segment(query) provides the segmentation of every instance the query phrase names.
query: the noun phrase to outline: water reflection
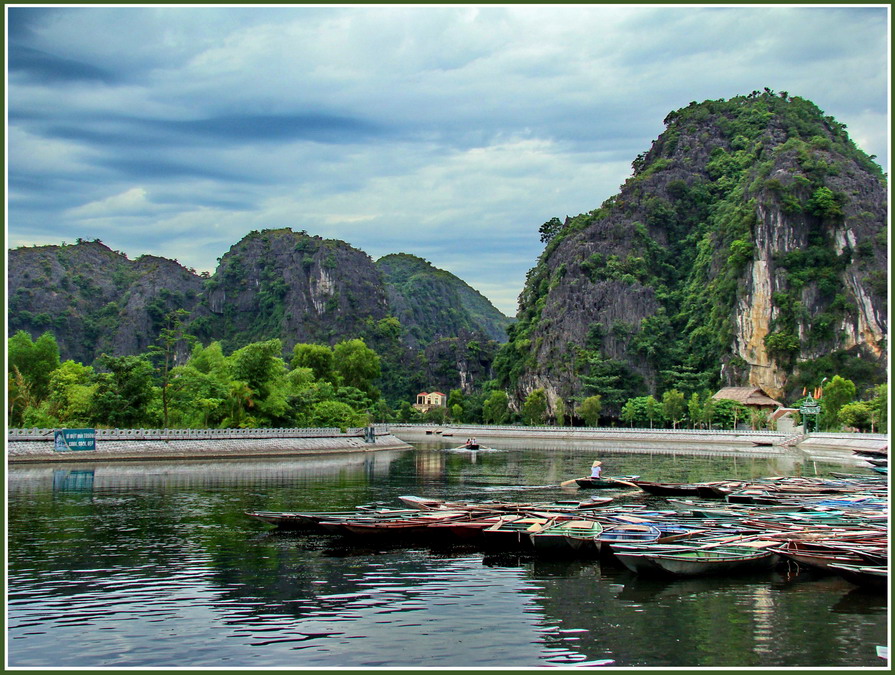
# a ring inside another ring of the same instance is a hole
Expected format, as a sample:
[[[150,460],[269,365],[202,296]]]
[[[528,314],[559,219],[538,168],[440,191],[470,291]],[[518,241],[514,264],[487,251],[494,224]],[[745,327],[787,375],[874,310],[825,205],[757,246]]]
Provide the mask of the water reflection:
[[[639,578],[609,561],[542,559],[516,553],[484,554],[474,548],[352,545],[326,534],[279,533],[243,516],[246,510],[338,510],[364,503],[398,504],[398,495],[413,494],[450,498],[552,499],[564,495],[557,483],[581,473],[594,456],[591,448],[526,449],[468,455],[434,443],[415,450],[263,461],[245,461],[9,467],[9,664],[18,667],[239,667],[243,668],[424,667],[522,668],[547,665],[688,666],[878,666],[876,653],[862,651],[866,645],[886,644],[886,599],[859,594],[838,577],[777,572],[752,578],[667,581]],[[777,458],[606,452],[601,455],[614,471],[670,480],[740,478],[781,473]],[[618,492],[617,499],[641,500],[645,497]]]

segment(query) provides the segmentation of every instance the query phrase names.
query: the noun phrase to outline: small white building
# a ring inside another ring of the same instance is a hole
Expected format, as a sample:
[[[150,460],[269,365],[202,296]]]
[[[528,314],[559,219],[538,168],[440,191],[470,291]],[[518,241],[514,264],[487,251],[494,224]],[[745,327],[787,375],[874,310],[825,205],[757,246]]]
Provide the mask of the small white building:
[[[417,400],[413,407],[418,410],[425,413],[434,408],[442,407],[443,408],[447,406],[447,395],[436,391],[430,393],[422,392],[417,395]]]

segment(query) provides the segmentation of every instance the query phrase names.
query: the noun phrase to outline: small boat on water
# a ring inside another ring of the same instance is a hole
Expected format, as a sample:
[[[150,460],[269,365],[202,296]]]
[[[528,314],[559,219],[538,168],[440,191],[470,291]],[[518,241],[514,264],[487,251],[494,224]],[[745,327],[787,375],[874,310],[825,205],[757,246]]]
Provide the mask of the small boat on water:
[[[566,520],[553,523],[535,531],[529,532],[529,537],[535,550],[545,552],[588,554],[596,553],[597,549],[596,541],[599,537],[603,529],[602,523],[591,520]]]
[[[698,496],[698,485],[694,484],[678,483],[662,483],[638,480],[631,480],[632,483],[647,493],[657,496]]]
[[[858,555],[839,548],[802,540],[788,540],[781,545],[768,548],[772,551],[787,559],[791,560],[799,564],[817,571],[836,572],[829,567],[837,564],[856,565],[865,564],[865,560]]]
[[[357,509],[352,511],[322,512],[293,512],[253,511],[245,512],[246,516],[283,529],[318,529],[321,521],[328,520],[348,519],[361,517],[368,518],[378,518],[409,517],[420,513],[419,509],[381,509],[371,510]]]
[[[777,554],[770,550],[745,546],[729,545],[710,548],[696,548],[653,552],[645,549],[639,551],[618,549],[613,551],[617,559],[632,572],[687,577],[718,574],[745,573],[771,569],[779,560]]]
[[[638,476],[619,476],[615,477],[595,478],[579,478],[574,481],[580,488],[593,489],[602,489],[630,487],[634,485],[633,481],[640,478]]]
[[[867,588],[886,589],[888,582],[888,567],[884,566],[833,564],[829,568],[851,583]]]

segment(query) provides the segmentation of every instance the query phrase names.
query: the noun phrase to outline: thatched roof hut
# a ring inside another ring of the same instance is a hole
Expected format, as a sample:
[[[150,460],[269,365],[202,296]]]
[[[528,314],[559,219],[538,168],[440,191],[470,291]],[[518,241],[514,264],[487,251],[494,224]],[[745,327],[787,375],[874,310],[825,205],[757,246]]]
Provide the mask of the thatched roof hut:
[[[748,407],[765,408],[770,408],[775,410],[783,406],[780,402],[770,397],[760,387],[727,387],[721,389],[711,397],[717,400],[724,399],[728,399],[736,401]]]

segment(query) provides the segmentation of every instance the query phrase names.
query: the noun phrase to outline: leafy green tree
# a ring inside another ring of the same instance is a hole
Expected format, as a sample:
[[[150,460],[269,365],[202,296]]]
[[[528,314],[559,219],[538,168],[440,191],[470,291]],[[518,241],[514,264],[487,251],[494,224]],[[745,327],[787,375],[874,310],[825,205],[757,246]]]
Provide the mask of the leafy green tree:
[[[149,421],[149,407],[154,396],[153,385],[154,368],[145,356],[129,356],[115,357],[104,354],[96,361],[105,372],[94,373],[93,379],[96,389],[91,401],[89,416],[97,427],[106,426],[117,428],[138,428]]]
[[[844,404],[838,411],[838,418],[841,424],[866,432],[871,430],[874,424],[873,419],[873,411],[870,405],[865,402],[853,402]]]
[[[676,429],[678,424],[683,420],[686,415],[687,407],[683,393],[674,389],[662,393],[662,409],[664,416],[672,422],[673,428]]]
[[[12,373],[15,369],[21,374],[31,396],[36,401],[43,401],[49,394],[50,374],[60,366],[60,360],[59,349],[54,336],[49,332],[43,333],[37,340],[33,341],[28,333],[20,330],[15,333],[8,341],[8,372]]]
[[[621,410],[620,417],[624,422],[628,422],[629,426],[633,427],[634,421],[638,419],[638,413],[637,406],[634,399],[629,399],[624,405]]]
[[[506,424],[509,419],[509,398],[505,391],[499,390],[493,390],[483,404],[483,421],[488,424],[495,424],[499,425]]]
[[[66,360],[51,374],[49,403],[52,413],[62,425],[69,427],[79,427],[89,425],[89,418],[90,408],[96,385],[91,383],[94,373],[94,369],[71,360]]]
[[[299,368],[310,368],[313,372],[315,379],[333,382],[334,375],[333,366],[333,350],[327,345],[298,343],[293,348],[293,355],[290,364],[292,369]]]
[[[838,415],[840,409],[846,404],[855,400],[856,390],[854,382],[835,374],[832,380],[824,385],[820,402],[821,410],[821,423],[826,430],[838,429],[840,423]]]
[[[700,418],[706,428],[711,429],[716,415],[716,401],[712,396],[711,391],[704,391],[702,398],[702,409]]]
[[[361,413],[356,412],[352,407],[339,401],[327,400],[315,404],[312,410],[310,421],[311,426],[328,428],[333,427],[344,429],[351,427],[360,427],[366,425],[366,417]]]
[[[233,378],[244,382],[250,387],[256,398],[263,398],[268,394],[272,382],[278,377],[284,375],[286,371],[282,356],[282,344],[280,339],[273,339],[268,341],[252,343],[233,352],[228,358]]]
[[[463,422],[463,407],[457,403],[450,407],[451,413],[451,417],[454,421],[459,422]]]
[[[600,395],[594,395],[585,399],[578,408],[578,413],[584,421],[585,425],[589,427],[595,427],[598,423],[602,407],[602,399]]]
[[[539,227],[540,241],[545,244],[550,242],[562,229],[563,225],[559,218],[554,217]]]
[[[186,331],[185,321],[189,314],[186,310],[179,309],[167,314],[164,319],[164,327],[160,330],[157,343],[150,346],[147,352],[148,357],[156,362],[161,386],[162,423],[164,428],[169,428],[169,408],[171,393],[171,370],[175,367],[178,350],[196,342],[197,338]]]
[[[823,186],[816,189],[808,203],[808,211],[822,218],[829,219],[840,217],[843,215],[841,206],[836,196],[829,188]]]
[[[362,339],[358,338],[337,343],[333,349],[333,357],[334,368],[342,384],[354,387],[366,393],[374,400],[378,399],[379,394],[373,385],[373,381],[380,377],[381,373],[380,359],[376,352],[366,346]]]
[[[691,428],[696,428],[702,424],[704,406],[701,398],[698,393],[694,392],[691,395],[687,403],[687,413],[690,420]]]
[[[713,410],[713,419],[717,420],[719,428],[726,429],[735,429],[740,420],[744,419],[748,413],[746,407],[739,402],[731,399],[714,399]]]
[[[548,403],[546,393],[544,389],[540,388],[533,391],[527,396],[522,408],[522,414],[523,420],[527,425],[532,426],[543,425],[547,420]]]
[[[887,415],[888,411],[887,396],[887,384],[881,384],[873,389],[874,396],[868,403],[871,410],[872,420],[872,426],[871,431],[875,430],[884,434],[887,429]]]
[[[654,428],[655,421],[663,419],[663,405],[651,395],[646,397],[644,402],[645,414],[650,424],[650,429]]]

